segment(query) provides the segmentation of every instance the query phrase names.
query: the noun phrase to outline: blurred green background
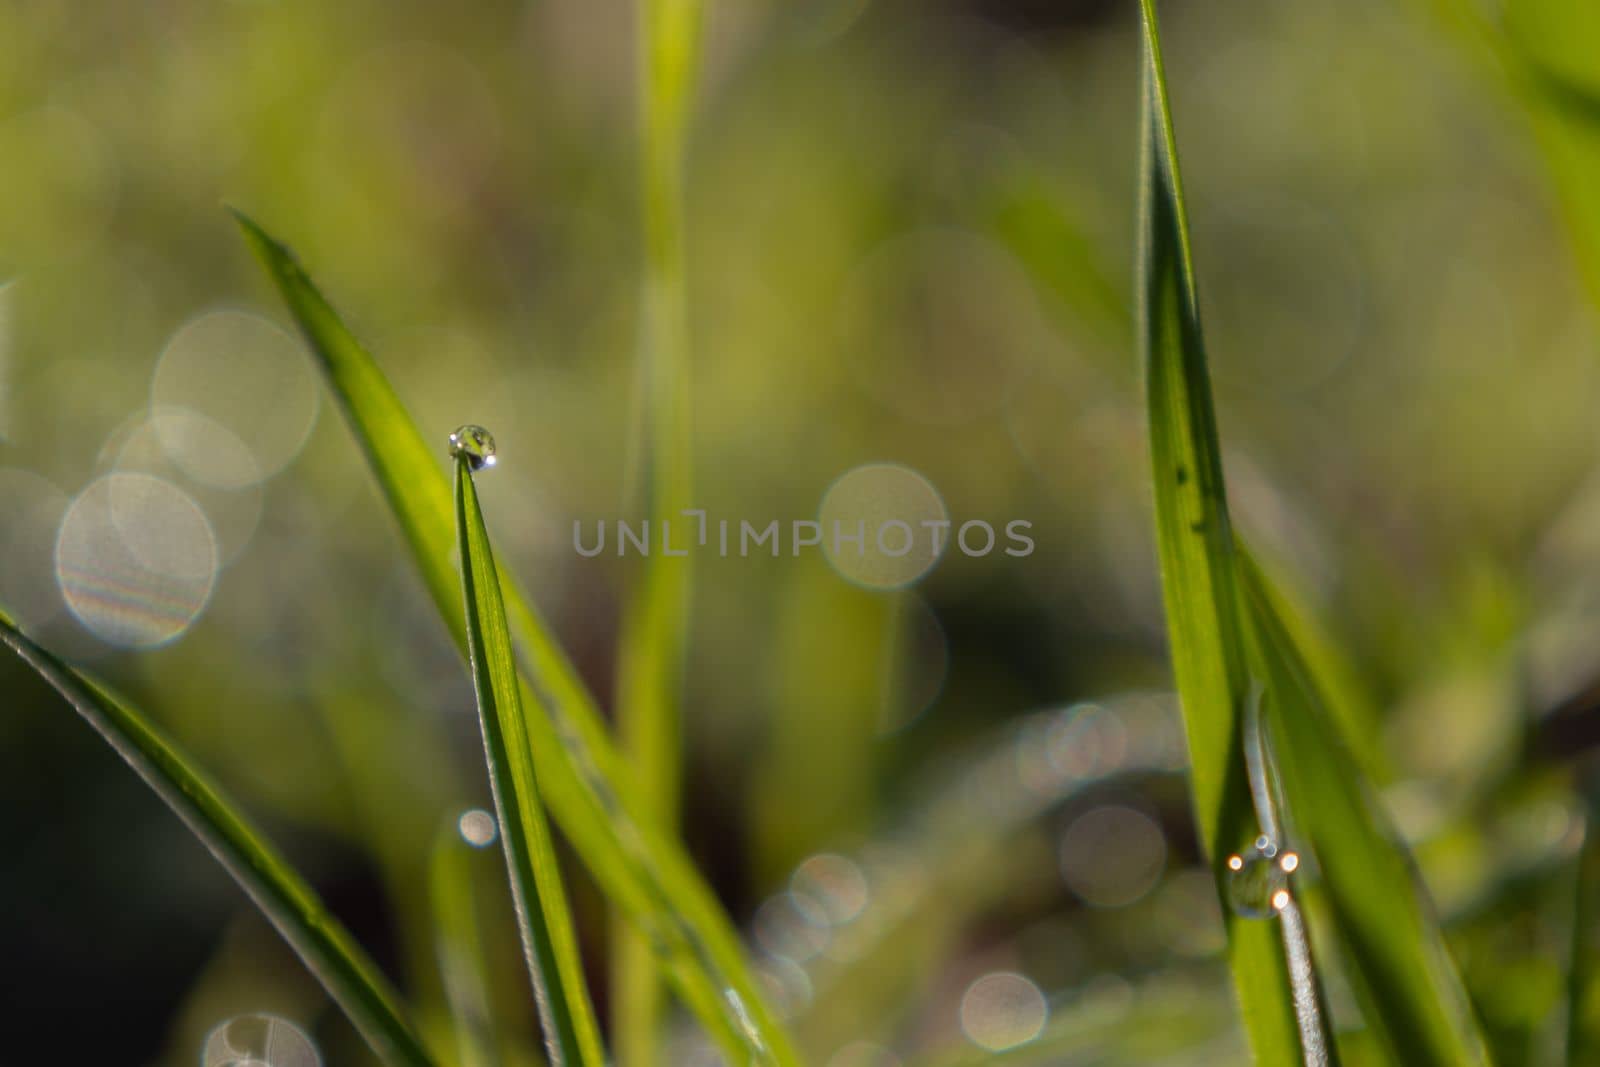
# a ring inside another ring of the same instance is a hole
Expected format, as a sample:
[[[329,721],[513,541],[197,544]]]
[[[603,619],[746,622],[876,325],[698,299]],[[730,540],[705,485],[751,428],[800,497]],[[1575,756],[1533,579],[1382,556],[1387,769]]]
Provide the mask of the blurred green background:
[[[1138,67],[1135,4],[1014,0],[735,2],[708,4],[704,64],[688,155],[688,256],[697,500],[716,519],[810,519],[833,481],[866,462],[898,463],[925,476],[954,520],[1031,521],[1033,555],[947,556],[914,588],[883,593],[845,581],[823,557],[699,559],[687,704],[686,840],[751,941],[813,1062],[838,1067],[959,1062],[1016,1046],[1016,1062],[1230,1063],[1240,1052],[1207,882],[1196,854],[1164,654],[1131,307]],[[291,241],[437,442],[468,420],[495,432],[501,463],[481,484],[492,533],[608,707],[618,617],[632,562],[575,553],[571,527],[628,515],[640,282],[633,13],[620,1],[0,3],[0,601],[43,641],[134,694],[266,825],[426,1011],[439,1011],[424,864],[436,830],[487,799],[470,686],[342,424],[220,205],[236,204]],[[1567,959],[1588,703],[1574,700],[1600,671],[1600,471],[1596,470],[1597,107],[1600,18],[1575,1],[1524,4],[1496,26],[1468,4],[1167,3],[1167,46],[1234,508],[1323,619],[1372,715],[1367,743],[1391,812],[1414,844],[1502,1063],[1550,1063]],[[0,1064],[69,1063],[87,1027],[117,1063],[193,1064],[208,1030],[242,1011],[293,1018],[335,1064],[368,1062],[354,1033],[217,867],[74,714],[8,655],[0,673]],[[493,914],[501,1005],[525,1051],[532,1018],[507,905]],[[575,869],[579,923],[604,1011],[605,907]],[[1580,101],[1509,78],[1500,33]],[[117,486],[178,523],[129,533]],[[155,590],[124,582],[154,551],[181,579]],[[687,1027],[675,1063],[703,1057]]]

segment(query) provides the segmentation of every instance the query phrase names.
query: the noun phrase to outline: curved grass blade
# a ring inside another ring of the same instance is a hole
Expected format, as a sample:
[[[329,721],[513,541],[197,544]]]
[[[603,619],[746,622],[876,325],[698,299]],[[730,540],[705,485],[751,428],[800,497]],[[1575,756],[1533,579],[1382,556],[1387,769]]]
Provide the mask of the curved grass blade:
[[[739,939],[716,899],[680,846],[654,827],[594,703],[571,664],[531,606],[510,583],[502,581],[505,610],[521,668],[522,698],[534,766],[553,817],[610,899],[647,934],[679,997],[735,1062],[787,1065],[798,1062],[789,1037],[777,1022],[747,964]],[[464,653],[466,636],[452,554],[454,519],[449,484],[430,449],[381,371],[308,278],[291,253],[242,214],[234,212],[246,238],[280,292],[319,361],[397,521],[438,610]]]
[[[1247,693],[1246,652],[1238,619],[1232,545],[1218,443],[1153,0],[1142,0],[1143,22],[1141,329],[1154,479],[1158,546],[1172,660],[1190,754],[1192,790],[1203,847],[1210,859],[1220,899],[1226,902],[1227,858],[1258,836],[1239,727]],[[1257,1063],[1288,1064],[1304,1059],[1283,951],[1270,924],[1237,917],[1226,908],[1230,961],[1245,1026]]]
[[[665,541],[673,531],[682,549],[692,507],[691,417],[684,239],[684,143],[695,81],[701,15],[699,0],[638,0],[637,9],[639,86],[638,103],[642,143],[639,186],[644,233],[643,318],[638,376],[640,422],[634,447],[643,470],[643,516]],[[677,833],[682,771],[682,693],[688,642],[693,557],[668,552],[664,546],[644,558],[633,580],[619,638],[617,678],[617,732],[648,812],[665,835]],[[642,933],[621,922],[614,922],[612,981],[615,1049],[621,1067],[648,1067],[661,1059],[658,1044],[665,997],[650,945]]]
[[[0,641],[10,647],[68,701],[196,835],[282,935],[382,1060],[398,1067],[431,1067],[435,1062],[402,1013],[398,996],[348,931],[331,915],[310,887],[216,787],[144,715],[25,637],[8,617],[0,613]]]
[[[520,695],[515,662],[503,608],[498,572],[485,528],[468,459],[461,457],[456,462],[456,509],[465,618],[471,666],[492,789],[525,954],[536,996],[552,1065],[603,1065],[605,1056],[584,980],[582,964],[553,844],[541,804]]]
[[[1242,548],[1237,555],[1243,599],[1257,650],[1255,665],[1267,687],[1266,718],[1283,771],[1281,784],[1297,829],[1315,852],[1330,913],[1369,1026],[1384,1040],[1394,1061],[1411,1065],[1464,1065],[1489,1063],[1489,1054],[1425,892],[1406,851],[1371,800],[1362,770],[1347,750],[1310,669],[1279,615],[1265,575]]]

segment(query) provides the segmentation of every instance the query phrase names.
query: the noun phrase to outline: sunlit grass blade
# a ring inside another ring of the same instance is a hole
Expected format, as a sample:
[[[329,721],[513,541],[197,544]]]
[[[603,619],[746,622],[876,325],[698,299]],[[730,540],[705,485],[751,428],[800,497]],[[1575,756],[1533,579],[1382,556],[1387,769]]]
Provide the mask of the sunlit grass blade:
[[[347,930],[330,914],[311,888],[217,788],[162,733],[149,718],[31,641],[0,613],[0,640],[14,650],[79,712],[195,834],[273,924],[384,1062],[401,1067],[427,1067],[435,1062],[404,1016],[397,994]]]
[[[1226,901],[1227,858],[1258,836],[1239,726],[1248,688],[1245,648],[1238,618],[1232,544],[1212,402],[1153,0],[1143,0],[1143,22],[1141,328],[1154,480],[1158,545],[1172,659],[1190,753],[1192,791],[1202,843],[1210,861],[1220,898]],[[1287,1064],[1303,1061],[1285,958],[1272,925],[1226,912],[1230,960],[1244,1023],[1258,1063]]]
[[[1248,564],[1260,572],[1257,590],[1271,601],[1273,612],[1307,667],[1309,678],[1326,700],[1326,706],[1341,737],[1365,774],[1379,782],[1387,777],[1387,761],[1381,747],[1381,720],[1372,696],[1362,684],[1350,662],[1278,569],[1269,568],[1258,553],[1249,552],[1241,541],[1236,551],[1249,555]]]
[[[1316,856],[1332,922],[1368,1023],[1384,1040],[1395,1062],[1411,1065],[1463,1065],[1488,1063],[1488,1053],[1428,899],[1406,851],[1371,798],[1363,773],[1347,750],[1306,663],[1278,615],[1264,575],[1247,553],[1237,555],[1244,604],[1256,644],[1254,665],[1267,689],[1265,714],[1282,772],[1281,782],[1297,829]]]
[[[485,955],[472,860],[480,857],[460,837],[453,822],[440,830],[429,858],[430,899],[433,913],[437,962],[456,1037],[458,1067],[494,1067],[498,1059],[493,1027],[489,970]]]
[[[1305,1067],[1336,1067],[1340,1058],[1328,1024],[1329,1017],[1307,926],[1288,876],[1298,868],[1298,857],[1288,846],[1288,827],[1294,825],[1287,812],[1277,760],[1261,709],[1263,692],[1258,682],[1253,685],[1244,723],[1245,754],[1257,819],[1262,832],[1257,844],[1258,860],[1274,864],[1282,873],[1283,885],[1266,904],[1275,914],[1284,948]]]
[[[472,672],[491,783],[521,936],[536,994],[550,1060],[556,1065],[602,1065],[604,1056],[551,835],[542,808],[521,701],[515,661],[501,598],[498,572],[483,521],[468,460],[462,456],[456,463],[456,508],[464,606]]]
[[[646,931],[679,996],[736,1062],[797,1063],[789,1037],[778,1024],[751,972],[738,937],[715,898],[681,848],[653,824],[591,698],[571,664],[533,609],[502,575],[505,612],[522,670],[522,699],[535,770],[552,815],[608,897]],[[317,357],[391,507],[436,606],[464,654],[468,647],[452,550],[455,524],[449,484],[437,459],[444,442],[430,449],[381,371],[308,278],[289,251],[244,216],[236,214],[247,239],[286,302]]]
[[[685,129],[693,100],[701,13],[699,0],[639,0],[637,6],[641,214],[643,222],[642,325],[637,387],[640,419],[634,444],[642,479],[643,517],[664,541],[673,533],[681,551],[688,542],[692,501],[691,428],[683,201]],[[676,834],[681,786],[681,700],[688,641],[692,556],[669,554],[664,543],[642,560],[629,593],[618,650],[617,703],[619,737],[647,811],[665,835]],[[627,923],[614,922],[613,979],[616,1054],[622,1067],[648,1067],[660,1060],[657,1044],[664,1001],[658,970],[646,937]]]

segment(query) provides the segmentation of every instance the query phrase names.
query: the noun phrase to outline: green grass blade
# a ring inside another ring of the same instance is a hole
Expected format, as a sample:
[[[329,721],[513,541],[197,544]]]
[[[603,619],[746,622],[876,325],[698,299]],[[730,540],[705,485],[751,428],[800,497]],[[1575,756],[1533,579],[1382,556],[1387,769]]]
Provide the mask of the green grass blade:
[[[456,462],[456,509],[465,618],[472,671],[492,789],[525,954],[534,985],[549,1056],[554,1065],[602,1065],[605,1060],[551,835],[543,812],[520,695],[515,659],[503,608],[499,577],[466,457]]]
[[[79,712],[194,833],[274,925],[383,1061],[401,1067],[428,1067],[435,1062],[402,1013],[398,996],[348,931],[330,914],[311,888],[217,788],[144,715],[32,642],[0,613],[0,639],[35,670]]]
[[[1276,602],[1263,573],[1246,552],[1237,555],[1244,602],[1257,646],[1255,665],[1267,689],[1266,718],[1283,771],[1282,784],[1297,830],[1316,855],[1331,916],[1369,1025],[1382,1037],[1395,1061],[1409,1065],[1461,1065],[1489,1063],[1487,1047],[1477,1029],[1465,988],[1456,972],[1429,901],[1405,849],[1370,798],[1364,775],[1347,749],[1306,662],[1276,611]]]
[[[1279,569],[1267,567],[1259,553],[1247,553],[1241,541],[1237,550],[1250,556],[1248,564],[1261,572],[1256,588],[1272,601],[1273,613],[1283,627],[1291,644],[1298,650],[1318,691],[1324,696],[1335,725],[1363,772],[1373,781],[1384,782],[1389,775],[1387,760],[1381,748],[1382,724],[1375,701],[1347,657],[1323,627]]]
[[[641,126],[640,195],[644,229],[643,316],[638,385],[641,417],[636,445],[643,472],[643,517],[664,541],[669,529],[681,551],[695,534],[692,518],[692,451],[684,240],[684,139],[693,96],[701,14],[699,0],[639,0],[637,7],[639,78],[638,108]],[[669,555],[662,544],[639,564],[624,615],[618,652],[617,703],[619,737],[644,802],[663,834],[676,834],[681,788],[681,701],[688,640],[692,556]],[[646,937],[624,922],[614,922],[613,981],[615,1051],[622,1067],[648,1067],[661,1059],[657,1046],[664,1003],[658,970]]]
[[[467,845],[460,837],[454,821],[441,828],[429,857],[429,879],[437,961],[456,1036],[458,1067],[491,1067],[498,1062],[491,1002],[489,969],[485,954],[473,868],[477,850]]]
[[[1326,1004],[1306,924],[1292,885],[1286,885],[1280,898],[1270,902],[1276,913],[1287,963],[1305,1067],[1338,1067],[1338,1049],[1328,1028]],[[1258,682],[1253,684],[1244,725],[1245,754],[1257,821],[1270,850],[1269,859],[1280,867],[1290,854],[1287,828],[1294,823],[1288,816],[1278,762],[1261,709],[1264,694]]]
[[[1232,545],[1212,403],[1153,1],[1143,0],[1144,47],[1141,331],[1154,478],[1158,545],[1172,661],[1186,729],[1197,822],[1221,898],[1226,902],[1227,856],[1246,847],[1257,835],[1241,733],[1241,714],[1247,695],[1246,653],[1238,620]],[[1230,960],[1244,1022],[1256,1060],[1267,1065],[1301,1062],[1302,1055],[1286,960],[1270,923],[1241,918],[1226,910]]]
[[[1566,1062],[1571,1067],[1600,1061],[1600,829],[1596,825],[1596,806],[1592,799],[1585,804],[1583,841],[1575,860],[1574,881],[1575,894],[1568,965],[1565,1044]]]
[[[535,769],[552,815],[609,898],[646,932],[678,995],[736,1063],[798,1063],[787,1033],[779,1026],[749,968],[740,941],[719,904],[680,846],[654,827],[590,695],[544,623],[511,583],[503,583],[504,607],[522,670],[522,698]],[[235,212],[245,236],[285,300],[320,363],[386,497],[439,612],[463,653],[467,642],[452,551],[455,523],[449,485],[436,457],[443,447],[430,449],[381,371],[311,282],[290,252],[247,218]]]

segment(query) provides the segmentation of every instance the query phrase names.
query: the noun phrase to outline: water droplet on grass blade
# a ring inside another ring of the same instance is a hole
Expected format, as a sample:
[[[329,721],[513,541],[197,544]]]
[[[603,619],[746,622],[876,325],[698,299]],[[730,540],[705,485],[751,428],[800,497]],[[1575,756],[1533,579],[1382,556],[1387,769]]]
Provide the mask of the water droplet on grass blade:
[[[1227,885],[1229,904],[1235,913],[1246,918],[1266,918],[1276,915],[1288,901],[1287,888],[1290,874],[1299,868],[1299,856],[1290,850],[1280,853],[1275,845],[1263,836],[1248,853],[1229,855]]]
[[[464,457],[473,473],[496,464],[496,447],[493,437],[484,427],[468,424],[460,427],[449,435],[449,449],[452,457]]]

